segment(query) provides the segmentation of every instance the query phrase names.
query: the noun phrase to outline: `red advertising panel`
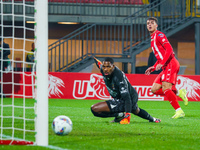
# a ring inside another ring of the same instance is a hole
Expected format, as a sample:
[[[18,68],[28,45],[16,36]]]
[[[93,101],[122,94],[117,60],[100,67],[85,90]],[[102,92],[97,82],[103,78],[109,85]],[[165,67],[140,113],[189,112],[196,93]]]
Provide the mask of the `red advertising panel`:
[[[107,90],[101,74],[89,73],[74,73],[54,72],[50,72],[49,75],[49,98],[73,99],[100,99],[105,100],[111,98]],[[159,96],[155,95],[151,92],[151,87],[153,82],[157,75],[149,75],[149,76],[142,74],[126,74],[129,80],[132,85],[137,91],[139,96],[139,100],[157,100],[159,101],[166,100],[166,97]],[[26,95],[26,97],[31,97],[33,92],[32,86],[33,79],[30,75],[28,76],[23,76],[23,74],[18,74],[14,76],[14,81],[18,83],[13,85],[12,80],[12,75],[6,74],[3,79],[4,79],[4,94],[8,93],[14,89],[13,93],[15,97],[16,96],[21,97],[22,95]],[[189,101],[200,101],[200,76],[178,76],[176,88],[179,90],[183,88],[187,90],[187,94]]]
[[[4,93],[6,97],[10,97],[14,96],[16,97],[23,98],[21,97],[31,98],[33,97],[34,89],[34,85],[31,83],[34,83],[34,76],[31,75],[31,72],[21,73],[23,72],[14,72],[12,73],[4,73],[3,75],[3,79],[1,83],[3,84],[3,93]]]

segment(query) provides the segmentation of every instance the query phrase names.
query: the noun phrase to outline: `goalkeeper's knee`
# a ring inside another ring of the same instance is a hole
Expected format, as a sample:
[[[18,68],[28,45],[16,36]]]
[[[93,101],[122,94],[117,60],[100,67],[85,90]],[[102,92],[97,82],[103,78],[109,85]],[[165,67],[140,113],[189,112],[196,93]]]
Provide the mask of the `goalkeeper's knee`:
[[[100,114],[94,111],[93,110],[91,106],[91,112],[92,112],[94,116],[99,117],[100,117]]]

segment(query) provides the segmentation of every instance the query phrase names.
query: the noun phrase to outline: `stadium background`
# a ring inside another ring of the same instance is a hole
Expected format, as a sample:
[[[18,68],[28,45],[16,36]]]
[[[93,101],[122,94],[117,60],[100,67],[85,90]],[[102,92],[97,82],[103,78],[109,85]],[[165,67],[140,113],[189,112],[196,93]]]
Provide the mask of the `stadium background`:
[[[148,0],[116,0],[118,1],[110,0],[105,1],[99,0],[84,0],[80,1],[74,0],[49,0],[49,37],[48,44],[50,45],[58,41],[87,24],[102,24],[95,28],[96,32],[86,36],[77,40],[77,36],[83,36],[80,34],[70,39],[67,44],[71,48],[66,54],[66,47],[62,48],[62,44],[53,45],[54,48],[60,46],[60,50],[55,50],[51,47],[49,47],[49,71],[52,72],[57,71],[70,72],[66,68],[71,66],[65,63],[63,59],[77,63],[81,53],[84,53],[84,49],[77,49],[77,47],[85,46],[79,44],[81,40],[85,42],[90,42],[85,49],[93,49],[90,51],[95,55],[94,49],[101,49],[100,54],[98,53],[97,57],[101,57],[110,56],[108,49],[111,51],[115,51],[115,49],[122,49],[123,45],[126,46],[123,42],[123,34],[124,34],[124,40],[129,40],[132,35],[127,39],[125,33],[120,34],[118,39],[114,39],[118,34],[117,30],[122,30],[124,24],[123,19],[130,15],[135,13],[145,7],[150,10],[145,13],[144,19],[150,16],[154,16],[162,19],[161,11],[166,9],[163,6],[167,1],[154,1],[150,4]],[[189,25],[178,30],[181,25],[177,24],[174,28],[173,33],[168,37],[173,47],[180,64],[183,68],[181,74],[188,75],[198,75],[200,70],[197,66],[195,58],[198,54],[195,49],[199,43],[199,34],[195,32],[200,20],[199,16],[200,10],[199,11],[200,4],[199,0],[183,0],[173,1],[169,1],[172,4],[168,6],[177,5],[177,9],[180,4],[185,12],[176,11],[185,17],[195,18],[195,21],[191,19],[182,21],[186,23],[191,22]],[[131,63],[126,63],[121,59],[117,60],[116,65],[126,73],[143,73],[144,71],[143,67],[147,65],[149,54],[152,51],[149,43],[147,43],[148,47],[136,54],[133,64],[138,71],[133,72],[132,70]],[[92,65],[87,65],[86,69],[71,70],[71,72],[86,72],[97,73],[98,69]],[[15,60],[23,60],[23,55],[19,52],[15,52],[14,57]],[[23,41],[17,40],[15,43],[15,48],[20,49]],[[14,68],[22,69],[21,62],[12,64]],[[172,17],[173,22],[178,22],[177,17],[172,14],[171,19]],[[12,39],[8,38],[4,41],[11,45]],[[121,26],[115,30],[110,24]],[[4,32],[8,35],[12,33],[8,28]],[[123,55],[112,55],[113,58],[124,57]],[[31,49],[31,44],[30,42],[26,44],[27,49]],[[26,26],[29,27],[29,26],[33,27],[34,23],[27,23]],[[103,32],[98,37],[94,35],[97,32]],[[129,28],[120,32],[130,32]],[[35,36],[27,33],[28,37],[32,38]],[[21,35],[20,30],[15,35]],[[139,30],[139,32],[147,32],[144,30]],[[21,25],[20,21],[15,23]],[[87,29],[87,33],[91,29]],[[106,29],[102,30],[103,26]],[[107,36],[107,31],[110,34]],[[146,6],[153,5],[150,7]],[[165,24],[160,24],[161,26]],[[196,39],[196,46],[195,44]]]
[[[130,61],[131,56],[121,58],[122,54],[120,50],[129,45],[132,37],[127,32],[131,34],[131,26],[133,26],[133,34],[136,28],[140,32],[146,32],[145,29],[140,30],[139,27],[146,28],[143,21],[150,16],[155,16],[159,18],[161,25],[166,25],[165,29],[172,28],[169,30],[165,30],[177,56],[182,66],[186,66],[186,70],[183,70],[181,77],[187,77],[200,83],[199,78],[199,60],[199,31],[200,27],[199,22],[199,1],[183,0],[172,0],[154,1],[151,6],[148,1],[103,1],[83,0],[79,1],[69,0],[51,0],[49,3],[49,45],[53,44],[58,41],[59,44],[53,47],[49,46],[49,76],[53,84],[61,82],[58,78],[62,74],[62,79],[65,84],[65,89],[75,87],[73,83],[78,80],[83,84],[83,81],[90,81],[90,77],[100,71],[92,63],[90,52],[88,58],[80,60],[85,62],[81,63],[73,68],[73,62],[83,53],[88,49],[92,49],[93,54],[100,59],[106,56],[113,56],[119,68],[128,73],[127,76],[135,81],[136,88],[147,91],[144,95],[152,96],[149,91],[150,83],[155,75],[150,75],[151,81],[148,77],[148,83],[141,87],[136,85],[140,85],[140,80],[134,80],[134,78],[144,77],[146,75],[131,73],[133,70],[133,64],[140,69],[147,65],[148,56],[151,50],[148,44],[135,50],[135,48],[139,42],[132,47],[137,53],[135,58]],[[168,117],[172,116],[173,112],[167,101],[160,102],[156,101],[150,102],[141,101],[138,103],[152,114],[162,118],[162,124],[154,124],[142,123],[146,120],[140,120],[136,117],[132,118],[131,124],[125,128],[117,124],[113,125],[108,123],[110,120],[105,118],[101,119],[93,116],[90,111],[90,106],[97,102],[92,100],[83,101],[78,99],[82,93],[75,97],[77,100],[61,99],[60,92],[52,94],[50,89],[50,96],[57,99],[49,99],[49,132],[50,136],[49,140],[51,144],[70,149],[111,149],[110,143],[113,143],[112,149],[129,149],[153,149],[160,148],[171,149],[173,145],[178,149],[199,149],[199,122],[199,102],[191,102],[187,108],[180,102],[188,116],[183,119],[173,121]],[[74,126],[73,132],[69,136],[61,137],[54,135],[51,129],[51,121],[54,117],[64,113],[69,116],[73,120]],[[137,21],[141,19],[143,23],[141,26],[137,24],[130,25],[123,22],[123,18],[131,14],[136,14],[139,8],[147,11],[142,13],[143,17],[139,17]],[[24,60],[24,56],[19,52],[14,52],[14,59],[20,61],[12,64],[15,69],[23,70],[20,60]],[[160,8],[164,2],[170,2],[167,8],[171,7],[173,13],[165,18],[161,15],[165,7]],[[200,88],[190,84],[196,82],[189,82],[183,85],[188,88],[188,83],[192,88],[192,90],[198,93]],[[4,102],[8,105],[13,102],[21,102],[21,99],[16,99],[12,102],[11,98],[6,98]],[[20,49],[23,42],[17,39],[14,46],[15,49]],[[65,37],[75,31],[79,30],[83,28],[83,34],[74,33],[73,36]],[[63,57],[72,62],[71,66],[64,64]],[[18,73],[16,82],[22,82],[23,76]],[[57,23],[61,21],[65,23],[71,21],[75,23],[69,25]],[[30,84],[27,85],[26,92],[30,92],[32,88]],[[12,32],[7,28],[5,33],[7,37]],[[26,41],[27,49],[31,48],[31,42]],[[5,42],[12,44],[12,39],[6,38]],[[14,87],[17,93],[22,92],[22,89]],[[27,33],[30,39],[34,39],[34,35]],[[11,109],[7,109],[6,114],[12,113]],[[137,34],[134,40],[142,38]],[[101,33],[100,36],[95,37],[95,33]],[[62,46],[62,41],[69,46]],[[121,55],[114,55],[115,50]],[[16,33],[16,36],[21,34],[20,30]],[[61,83],[58,89],[64,88]],[[72,81],[70,76],[74,76],[74,82]],[[20,20],[15,25],[21,25]],[[34,24],[27,24],[26,26],[34,26]],[[102,53],[95,54],[98,50]],[[14,9],[19,12],[22,9]],[[119,37],[113,38],[119,33]],[[27,102],[33,101],[29,98]],[[180,6],[186,9],[179,9]],[[68,94],[68,91],[61,91]],[[103,11],[98,11],[100,7]],[[93,28],[89,27],[92,23]],[[124,138],[117,139],[119,136]],[[86,64],[88,60],[90,65]],[[81,73],[83,72],[91,72],[89,73]],[[7,78],[9,74],[5,74]],[[121,139],[125,139],[123,143]],[[65,65],[64,69],[62,65]]]
[[[157,0],[150,3],[147,1],[134,0],[128,1],[124,0],[120,1],[109,1],[85,0],[81,1],[55,0],[51,0],[49,3],[49,38],[48,42],[49,46],[49,72],[68,72],[91,73],[99,73],[99,71],[91,59],[93,55],[100,59],[100,60],[107,56],[112,56],[116,62],[115,64],[123,71],[128,74],[134,73],[139,74],[143,74],[148,64],[149,53],[152,51],[150,47],[150,42],[148,38],[143,47],[139,47],[134,50],[131,50],[131,41],[133,44],[132,49],[144,41],[137,41],[137,38],[146,39],[140,36],[150,36],[146,29],[146,19],[151,16],[154,16],[158,18],[161,28],[167,29],[168,28],[172,28],[172,30],[163,30],[168,33],[174,32],[168,38],[180,63],[181,67],[180,75],[200,75],[199,57],[200,33],[196,32],[200,29],[200,17],[199,1],[193,0],[184,0],[170,1],[166,0],[162,1]],[[19,61],[23,60],[24,55],[19,51],[11,51],[10,60],[13,56],[16,62],[12,64],[13,68],[22,72],[22,63]],[[127,22],[126,24],[126,17],[130,13],[136,14],[141,11],[143,16],[139,15],[138,17],[129,16],[128,18],[135,18],[139,20],[137,23]],[[18,40],[15,41],[14,49],[23,49],[23,40]],[[26,27],[34,27],[34,22],[27,22]],[[12,32],[7,27],[5,30],[6,37]],[[31,42],[27,41],[26,48],[31,50]],[[12,39],[6,38],[5,42],[11,45]],[[33,39],[34,35],[28,32],[27,35],[30,39]],[[6,74],[4,80],[9,82],[9,75]],[[194,86],[194,83],[188,81],[184,86],[191,84]],[[73,76],[78,78],[76,80],[84,80],[78,77],[78,73]],[[21,36],[20,28],[16,34],[17,35]],[[19,21],[15,24],[19,26],[23,23]],[[197,87],[199,86],[198,76],[197,76],[196,82],[198,82]],[[172,8],[173,4],[175,7],[168,11],[166,9]],[[62,98],[74,98],[72,97],[66,96]],[[89,63],[84,62],[85,57]],[[135,56],[131,56],[136,50]],[[146,85],[141,82],[142,87]],[[147,10],[144,13],[140,10]],[[21,82],[20,77],[17,82]],[[62,74],[61,79],[63,80],[62,76],[66,76]],[[8,7],[6,11],[10,11]],[[120,11],[116,11],[116,9],[120,9]],[[129,58],[129,62],[125,61]],[[15,91],[19,91],[20,87]],[[52,98],[60,98],[55,96]],[[4,85],[9,87],[9,84]],[[165,6],[167,2],[169,5]],[[139,32],[146,32],[144,34]],[[103,8],[107,5],[106,9]],[[9,25],[9,19],[7,21]],[[166,28],[161,26],[167,26]],[[135,38],[132,42],[132,38]],[[81,30],[83,27],[84,31]]]

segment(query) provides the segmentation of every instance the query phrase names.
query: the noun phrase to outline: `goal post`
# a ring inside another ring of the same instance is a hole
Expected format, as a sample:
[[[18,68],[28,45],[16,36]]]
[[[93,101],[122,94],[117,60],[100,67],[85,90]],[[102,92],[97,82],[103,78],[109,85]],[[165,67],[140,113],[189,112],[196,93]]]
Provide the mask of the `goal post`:
[[[36,17],[36,47],[37,51],[36,56],[36,67],[36,80],[37,86],[36,99],[37,103],[36,116],[37,114],[36,121],[36,143],[37,145],[46,146],[48,145],[48,0],[36,0],[35,19]]]
[[[0,105],[0,144],[9,145],[27,145],[32,144],[40,146],[48,146],[48,132],[49,128],[48,103],[48,0],[0,0],[0,67],[0,98],[1,96]],[[9,54],[4,57],[4,53],[9,52]],[[31,69],[27,67],[31,65]],[[32,21],[32,24],[27,23]],[[27,60],[28,57],[31,61]],[[30,69],[29,72],[26,70]]]

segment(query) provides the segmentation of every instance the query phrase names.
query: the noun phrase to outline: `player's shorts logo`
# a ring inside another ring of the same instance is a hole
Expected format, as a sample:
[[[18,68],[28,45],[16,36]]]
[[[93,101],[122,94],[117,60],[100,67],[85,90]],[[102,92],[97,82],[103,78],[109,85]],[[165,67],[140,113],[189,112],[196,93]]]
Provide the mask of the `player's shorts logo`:
[[[177,90],[184,89],[186,89],[187,93],[187,97],[190,98],[195,99],[193,100],[198,100],[200,99],[200,95],[196,92],[200,89],[200,83],[199,83],[196,81],[186,77],[178,76],[177,78],[177,82],[176,86]]]

